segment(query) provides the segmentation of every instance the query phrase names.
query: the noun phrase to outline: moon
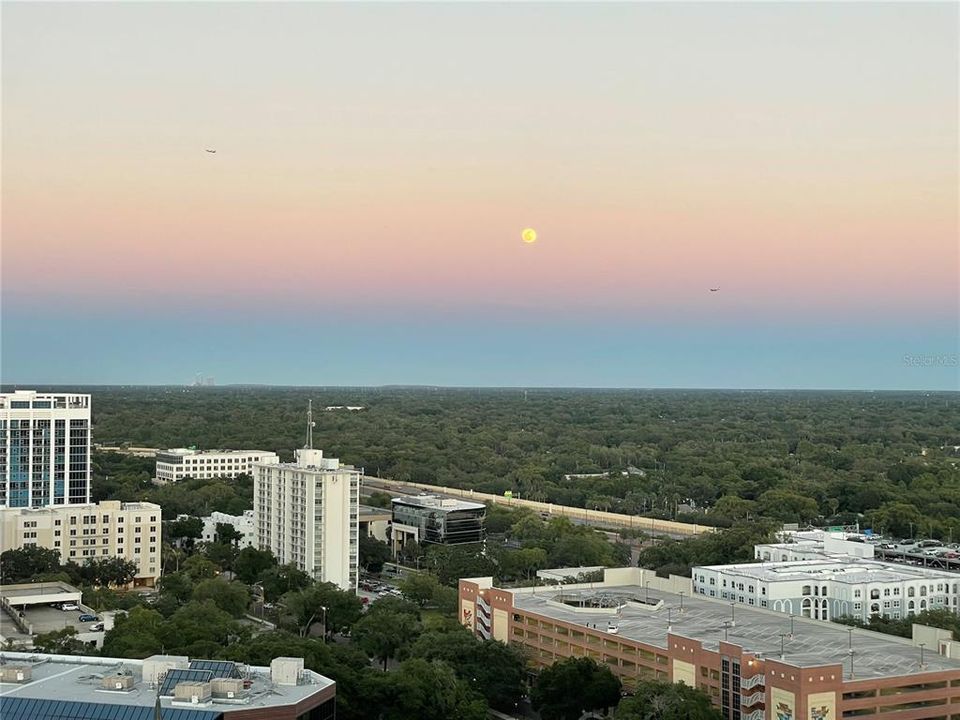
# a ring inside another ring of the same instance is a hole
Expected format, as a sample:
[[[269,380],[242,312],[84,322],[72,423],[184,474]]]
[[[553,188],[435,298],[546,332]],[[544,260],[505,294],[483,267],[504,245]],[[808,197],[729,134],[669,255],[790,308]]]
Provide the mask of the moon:
[[[537,234],[535,230],[531,228],[527,228],[522,231],[521,236],[524,243],[529,244],[535,243],[537,239]]]

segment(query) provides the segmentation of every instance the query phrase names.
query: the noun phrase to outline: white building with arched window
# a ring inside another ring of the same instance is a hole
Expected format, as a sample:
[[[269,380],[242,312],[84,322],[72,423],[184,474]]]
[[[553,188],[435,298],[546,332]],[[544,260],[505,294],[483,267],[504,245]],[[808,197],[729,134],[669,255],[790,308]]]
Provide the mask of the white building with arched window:
[[[697,567],[693,568],[693,590],[696,594],[814,619],[831,620],[843,616],[851,616],[867,621],[871,615],[887,616],[894,619],[912,616],[927,610],[947,609],[960,613],[960,575],[945,571],[888,563],[866,559],[851,558],[844,560],[783,561]]]

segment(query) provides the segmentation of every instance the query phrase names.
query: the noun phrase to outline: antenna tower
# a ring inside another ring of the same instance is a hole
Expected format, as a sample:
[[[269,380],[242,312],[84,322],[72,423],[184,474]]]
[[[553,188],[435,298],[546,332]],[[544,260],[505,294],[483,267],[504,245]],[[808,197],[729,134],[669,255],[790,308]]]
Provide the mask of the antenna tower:
[[[305,449],[313,449],[313,429],[316,423],[313,421],[312,408],[312,400],[308,400],[307,424],[307,428]]]

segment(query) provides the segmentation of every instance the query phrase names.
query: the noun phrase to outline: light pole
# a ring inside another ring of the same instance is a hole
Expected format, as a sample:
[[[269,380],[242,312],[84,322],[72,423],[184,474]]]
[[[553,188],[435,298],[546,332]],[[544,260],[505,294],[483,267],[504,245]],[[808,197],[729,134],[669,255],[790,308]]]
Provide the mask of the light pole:
[[[784,658],[784,642],[785,638],[790,636],[786,634],[781,633],[779,635],[781,643],[780,654],[780,659],[783,660]]]
[[[920,653],[920,670],[923,670],[925,668],[924,659],[924,653],[925,643],[919,643]]]
[[[679,597],[679,611],[682,615],[683,609],[683,599],[685,594],[682,590],[678,593]]]
[[[795,617],[791,612],[790,617],[790,636],[792,640],[794,637],[794,619]]]
[[[731,626],[735,626],[735,609],[736,605],[735,601],[730,603],[731,607],[731,619],[730,624]]]
[[[726,642],[728,639],[728,631],[731,626],[731,625],[730,621],[723,621],[722,625],[724,632],[724,641]]]
[[[644,584],[645,588],[645,603],[649,605],[649,586],[650,582],[646,580]]]

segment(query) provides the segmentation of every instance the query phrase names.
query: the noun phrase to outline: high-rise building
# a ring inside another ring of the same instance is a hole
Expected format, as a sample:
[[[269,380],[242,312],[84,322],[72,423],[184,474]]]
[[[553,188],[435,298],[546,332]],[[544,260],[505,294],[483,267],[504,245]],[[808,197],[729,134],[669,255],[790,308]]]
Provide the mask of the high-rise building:
[[[43,393],[27,390],[0,394],[0,507],[18,508],[90,503],[91,398],[89,394],[59,393]]]
[[[318,581],[334,583],[344,590],[356,590],[358,576],[359,518],[359,490],[362,470],[349,465],[342,465],[337,458],[324,458],[322,451],[312,448],[312,411],[308,411],[307,446],[296,451],[294,463],[254,463],[252,467],[254,482],[254,512],[258,548],[272,551],[280,564],[292,563]]]

